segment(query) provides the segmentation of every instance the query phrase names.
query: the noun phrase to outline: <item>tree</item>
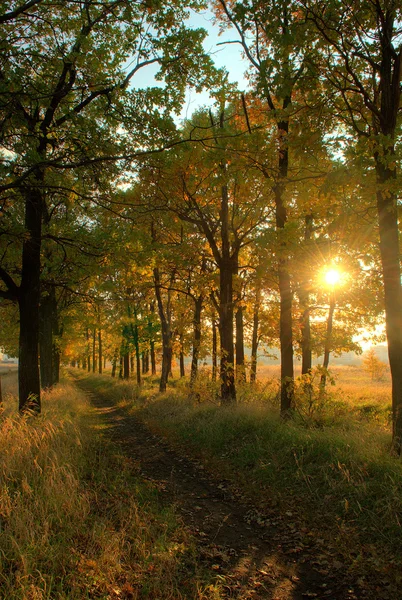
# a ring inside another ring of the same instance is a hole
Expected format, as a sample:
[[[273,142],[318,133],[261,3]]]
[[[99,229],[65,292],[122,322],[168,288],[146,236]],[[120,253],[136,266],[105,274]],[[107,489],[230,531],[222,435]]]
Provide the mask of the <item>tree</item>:
[[[363,357],[363,367],[366,372],[370,375],[372,381],[380,381],[384,376],[387,371],[387,365],[379,359],[375,352],[374,348],[369,348]]]
[[[265,224],[267,209],[261,202],[263,184],[257,180],[258,174],[252,165],[244,159],[241,152],[248,143],[248,138],[240,134],[247,130],[244,119],[239,123],[235,104],[215,115],[204,110],[194,116],[192,121],[184,126],[193,131],[194,144],[167,152],[163,164],[149,166],[148,173],[143,174],[146,179],[150,205],[171,213],[193,228],[205,241],[209,250],[209,261],[217,268],[219,280],[212,298],[219,316],[219,330],[221,345],[220,367],[221,387],[221,402],[229,404],[236,401],[234,339],[234,283],[241,265],[241,252],[250,243],[254,233]],[[201,139],[202,131],[209,127],[214,126],[214,137],[208,146],[196,142]]]
[[[376,179],[376,198],[385,304],[385,317],[392,385],[393,427],[394,451],[400,455],[402,450],[402,300],[397,204],[397,173],[396,150],[397,134],[400,122],[402,43],[400,28],[402,13],[400,3],[395,0],[372,2],[351,1],[346,4],[335,0],[326,4],[304,2],[308,17],[314,25],[322,40],[322,73],[327,85],[332,106],[341,121],[359,140],[360,148],[367,158],[371,157]]]
[[[209,64],[202,49],[203,31],[187,29],[184,24],[185,14],[183,3],[159,3],[157,9],[127,0],[73,1],[62,2],[28,2],[16,9],[8,2],[2,4],[2,21],[0,102],[1,120],[0,144],[4,152],[2,171],[4,183],[0,187],[2,206],[17,205],[13,211],[16,227],[24,232],[17,276],[2,264],[0,270],[3,287],[0,296],[18,303],[20,318],[19,364],[19,381],[20,411],[28,407],[40,411],[40,384],[38,361],[40,286],[43,220],[61,200],[57,190],[64,189],[57,176],[61,172],[79,172],[95,198],[98,194],[98,181],[107,174],[116,176],[116,161],[131,160],[158,145],[162,147],[176,137],[170,111],[177,108],[184,97],[186,83],[193,83],[199,90],[206,78],[199,76],[201,69]],[[151,64],[159,64],[159,77],[166,80],[167,87],[133,91],[128,86],[140,69]],[[15,242],[16,229],[7,232],[8,243]],[[125,65],[129,59],[133,66],[127,70]],[[123,126],[126,135],[118,133]]]
[[[267,160],[261,160],[260,169],[267,178],[273,179],[272,192],[274,199],[278,245],[276,258],[280,301],[281,398],[281,413],[283,417],[288,417],[292,409],[294,377],[293,358],[293,317],[292,312],[293,294],[289,264],[288,230],[289,226],[289,182],[292,176],[292,158],[290,141],[294,117],[302,110],[304,82],[309,79],[308,73],[311,62],[312,46],[308,30],[298,8],[298,3],[285,1],[269,2],[257,0],[228,2],[224,0],[216,0],[215,4],[217,17],[223,25],[233,29],[238,36],[232,43],[240,44],[249,63],[249,71],[254,94],[262,103],[260,114],[264,112],[274,134],[276,145],[276,165],[268,166]]]

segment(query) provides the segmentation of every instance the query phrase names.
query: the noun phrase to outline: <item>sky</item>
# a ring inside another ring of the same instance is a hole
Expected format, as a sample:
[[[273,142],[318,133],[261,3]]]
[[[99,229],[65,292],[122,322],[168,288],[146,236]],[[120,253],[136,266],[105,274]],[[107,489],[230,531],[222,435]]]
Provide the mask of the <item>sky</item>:
[[[196,28],[201,27],[205,29],[208,35],[204,42],[204,48],[212,57],[217,67],[223,67],[228,71],[229,77],[229,82],[238,84],[239,89],[244,90],[248,87],[248,83],[244,76],[246,70],[248,65],[247,61],[242,58],[242,53],[240,44],[222,44],[222,42],[231,41],[238,38],[237,33],[232,30],[227,30],[219,35],[219,26],[213,23],[213,15],[210,10],[206,10],[200,13],[193,13],[188,22],[190,26]],[[199,106],[210,103],[209,95],[206,91],[201,94],[197,94],[190,91],[186,105],[183,110],[187,112],[184,117],[188,116]]]
[[[187,23],[191,28],[204,28],[207,32],[207,36],[204,42],[204,49],[213,59],[217,67],[224,67],[228,72],[230,83],[237,83],[240,90],[244,90],[248,87],[248,83],[244,76],[248,63],[243,59],[240,44],[222,44],[222,42],[236,39],[237,35],[233,30],[229,31],[225,31],[219,36],[219,26],[213,23],[213,14],[209,9],[198,13],[194,11],[190,11],[190,16]],[[186,100],[180,115],[179,120],[189,117],[199,107],[205,105],[210,105],[212,102],[207,91],[198,94],[193,90],[189,90]],[[158,66],[152,66],[138,72],[135,81],[135,87],[141,88],[149,86],[155,86],[163,85],[163,83],[155,81],[154,76],[158,69]]]

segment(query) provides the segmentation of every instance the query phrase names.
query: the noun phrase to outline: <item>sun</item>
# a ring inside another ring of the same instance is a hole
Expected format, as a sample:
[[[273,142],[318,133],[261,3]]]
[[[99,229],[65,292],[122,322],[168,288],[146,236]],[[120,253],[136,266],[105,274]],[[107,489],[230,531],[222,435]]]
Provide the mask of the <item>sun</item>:
[[[331,286],[335,286],[340,283],[341,278],[341,274],[339,270],[332,268],[325,272],[324,278],[326,283]]]

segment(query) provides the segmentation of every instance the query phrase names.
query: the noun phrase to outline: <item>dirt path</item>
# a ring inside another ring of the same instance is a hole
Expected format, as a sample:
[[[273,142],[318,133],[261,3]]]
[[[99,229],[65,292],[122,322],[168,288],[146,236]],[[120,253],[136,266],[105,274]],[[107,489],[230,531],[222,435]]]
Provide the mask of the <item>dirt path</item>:
[[[324,548],[320,549],[320,540],[313,540],[310,549],[300,542],[302,535],[296,526],[273,511],[263,515],[239,499],[228,483],[214,478],[197,462],[178,455],[165,441],[152,434],[142,422],[123,407],[114,406],[109,398],[88,393],[94,408],[106,426],[104,431],[131,459],[144,478],[152,482],[159,491],[161,502],[174,504],[184,524],[196,539],[202,559],[215,572],[225,587],[227,598],[285,600],[303,600],[310,598],[337,600],[395,600],[386,590],[376,591],[351,580],[344,565]],[[84,384],[78,383],[84,389]]]

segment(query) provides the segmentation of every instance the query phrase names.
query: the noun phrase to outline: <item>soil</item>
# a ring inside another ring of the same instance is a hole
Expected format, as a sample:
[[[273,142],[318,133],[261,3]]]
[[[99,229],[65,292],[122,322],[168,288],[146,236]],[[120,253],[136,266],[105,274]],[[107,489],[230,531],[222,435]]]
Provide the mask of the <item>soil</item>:
[[[95,395],[87,391],[95,411],[107,427],[103,431],[133,462],[133,468],[157,488],[162,503],[173,505],[179,517],[196,541],[200,557],[206,567],[214,571],[224,587],[226,597],[239,599],[302,600],[313,598],[324,600],[395,600],[399,598],[387,583],[383,584],[354,575],[335,553],[326,547],[326,543],[311,534],[311,544],[305,545],[310,532],[301,531],[290,513],[285,519],[274,506],[264,512],[247,502],[230,483],[209,472],[201,462],[185,456],[166,441],[151,431],[139,417],[129,412],[127,407],[114,405],[113,400],[102,395]],[[79,386],[85,389],[84,384],[79,381]]]

